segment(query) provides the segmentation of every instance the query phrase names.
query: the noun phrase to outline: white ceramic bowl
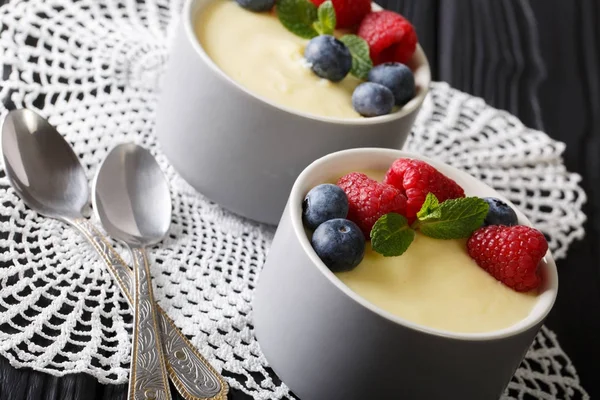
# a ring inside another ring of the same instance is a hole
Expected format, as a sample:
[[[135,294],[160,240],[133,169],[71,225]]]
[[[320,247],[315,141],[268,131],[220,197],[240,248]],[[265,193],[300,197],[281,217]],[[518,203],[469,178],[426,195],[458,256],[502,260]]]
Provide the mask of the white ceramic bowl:
[[[401,157],[417,158],[426,161],[461,185],[468,195],[502,197],[496,191],[469,175],[447,165],[416,154],[384,149],[353,149],[328,155],[314,162],[301,173],[294,185],[258,282],[253,303],[255,330],[261,349],[275,372],[302,400],[424,399],[490,400],[499,398],[531,344],[556,298],[558,283],[556,267],[551,254],[547,253],[541,267],[544,283],[535,306],[527,317],[511,327],[487,333],[461,334],[422,326],[391,314],[371,304],[346,287],[321,261],[313,250],[302,224],[302,199],[312,187],[352,171],[388,169],[394,160]],[[530,224],[524,215],[517,210],[521,224]]]
[[[181,24],[175,38],[163,82],[157,114],[156,134],[163,151],[179,174],[198,191],[235,213],[262,222],[274,224],[279,220],[294,181],[300,172],[312,161],[329,153],[344,149],[363,147],[401,148],[410,132],[417,113],[427,93],[430,82],[429,64],[422,50],[419,46],[410,64],[414,71],[417,89],[417,96],[396,113],[380,117],[359,119],[329,118],[301,113],[275,103],[249,91],[221,71],[205,52],[195,36],[194,25],[197,16],[210,2],[224,0],[187,0],[183,8]]]

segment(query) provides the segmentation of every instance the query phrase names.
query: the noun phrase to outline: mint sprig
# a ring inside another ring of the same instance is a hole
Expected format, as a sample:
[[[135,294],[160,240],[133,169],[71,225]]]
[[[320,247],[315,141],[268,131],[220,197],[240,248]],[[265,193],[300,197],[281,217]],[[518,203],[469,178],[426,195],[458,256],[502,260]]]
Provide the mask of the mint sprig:
[[[348,48],[352,56],[352,68],[350,73],[356,77],[363,80],[367,79],[369,72],[373,66],[372,59],[371,61],[369,46],[367,42],[359,36],[351,34],[348,34],[341,37],[340,39]]]
[[[336,19],[336,15],[333,4],[330,0],[327,0],[321,4],[318,8],[317,13],[317,21],[313,22],[313,27],[319,34],[324,35],[331,35],[334,31],[337,23]]]
[[[436,206],[428,205],[427,209],[421,209],[418,216],[418,220],[413,224],[413,228],[418,228],[424,235],[438,239],[456,239],[469,237],[477,228],[481,227],[489,209],[489,205],[483,199],[476,197],[467,197],[447,200]],[[437,200],[434,195],[430,193],[427,197],[431,196]]]
[[[318,18],[317,8],[313,3],[308,0],[278,0],[276,6],[277,15],[283,26],[291,32],[305,39],[310,39],[319,35],[319,34],[313,25]]]
[[[319,35],[329,35],[333,34],[337,24],[336,13],[333,4],[330,0],[325,1],[317,8],[313,3],[308,0],[277,0],[276,10],[278,18],[284,27],[296,35],[306,39],[311,39]],[[359,36],[351,34],[347,34],[338,39],[344,43],[349,50],[352,56],[352,67],[350,73],[360,79],[366,80],[369,72],[373,66],[368,43]]]
[[[374,225],[370,234],[372,248],[377,252],[387,257],[392,256],[398,256],[404,253],[408,248],[414,239],[415,235],[415,231],[410,227],[405,217],[396,213],[388,213],[379,218]]]
[[[481,227],[489,209],[489,205],[482,199],[477,197],[470,197],[446,200],[440,204],[435,194],[429,193],[417,215],[417,220],[410,226],[403,216],[393,213],[386,214],[379,218],[370,233],[373,250],[385,256],[395,256],[403,254],[408,248],[418,230],[424,235],[437,239],[454,239],[467,238],[477,229]]]
[[[420,210],[417,214],[417,218],[421,221],[429,219],[440,218],[442,213],[439,210],[439,202],[437,198],[432,192],[428,193],[424,202]]]

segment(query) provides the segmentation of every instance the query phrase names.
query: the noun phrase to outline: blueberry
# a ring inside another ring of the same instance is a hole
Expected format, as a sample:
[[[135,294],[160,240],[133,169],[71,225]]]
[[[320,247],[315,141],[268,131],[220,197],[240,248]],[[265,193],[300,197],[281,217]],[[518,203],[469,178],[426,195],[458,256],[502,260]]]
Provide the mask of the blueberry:
[[[256,12],[263,12],[271,10],[275,4],[275,0],[236,0],[237,3],[242,7],[248,10]]]
[[[310,190],[303,201],[303,218],[305,225],[309,228],[314,230],[325,221],[337,218],[346,218],[349,206],[347,197],[344,191],[336,185],[330,184],[321,184]]]
[[[349,72],[352,66],[352,56],[345,44],[334,37],[330,35],[320,35],[310,40],[305,49],[304,54],[305,59],[311,64],[312,71],[319,77],[335,82],[342,80]]]
[[[489,210],[487,215],[484,221],[484,226],[491,225],[502,225],[511,226],[518,225],[518,218],[514,210],[507,204],[501,200],[496,198],[489,197],[482,199],[489,204]]]
[[[350,220],[338,218],[327,221],[323,223],[314,231],[312,239],[312,246],[317,254],[324,263],[331,271],[336,272],[349,271],[356,267],[363,259],[365,250],[365,238],[362,232],[358,226]]]
[[[366,82],[357,86],[354,91],[352,97],[352,103],[355,110],[361,115],[367,117],[374,117],[388,114],[392,111],[394,104],[394,97],[391,91],[386,87],[378,83]]]
[[[406,65],[396,62],[389,62],[373,67],[368,74],[368,81],[381,84],[391,90],[394,96],[396,105],[402,106],[409,102],[415,95],[415,82],[413,73]]]

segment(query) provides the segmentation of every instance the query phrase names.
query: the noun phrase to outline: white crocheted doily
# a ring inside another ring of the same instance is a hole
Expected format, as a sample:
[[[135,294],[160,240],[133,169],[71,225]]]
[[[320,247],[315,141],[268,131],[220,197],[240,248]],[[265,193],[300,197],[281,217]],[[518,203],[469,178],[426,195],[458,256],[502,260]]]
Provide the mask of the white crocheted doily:
[[[0,83],[1,118],[10,106],[36,109],[63,133],[79,155],[90,179],[110,147],[131,140],[153,150],[169,179],[175,206],[170,236],[151,252],[156,297],[176,324],[227,379],[231,385],[259,399],[281,399],[290,396],[287,388],[270,371],[253,335],[251,300],[255,281],[271,241],[273,228],[252,223],[229,213],[202,197],[177,176],[157,147],[153,132],[158,83],[168,52],[168,43],[181,7],[181,0],[82,0],[14,1],[0,8],[0,59],[3,65],[4,81]],[[38,215],[25,207],[10,187],[3,170],[0,174],[0,354],[17,367],[27,367],[57,375],[85,371],[104,383],[122,383],[127,380],[130,355],[131,314],[126,303],[95,253],[72,228]],[[442,83],[434,83],[406,148],[437,158],[465,170],[493,186],[514,201],[549,238],[555,257],[563,258],[571,241],[582,237],[584,191],[578,186],[579,176],[567,172],[560,158],[565,146],[540,132],[527,129],[515,118]],[[575,370],[552,332],[544,327],[506,392],[506,399],[520,399],[526,394],[542,399],[586,397]]]

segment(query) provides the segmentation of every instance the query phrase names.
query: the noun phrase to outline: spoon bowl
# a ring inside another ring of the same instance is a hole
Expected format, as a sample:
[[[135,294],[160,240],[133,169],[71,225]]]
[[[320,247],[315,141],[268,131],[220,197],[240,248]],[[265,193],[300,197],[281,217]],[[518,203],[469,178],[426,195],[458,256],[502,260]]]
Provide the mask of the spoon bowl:
[[[7,175],[16,192],[30,208],[45,216],[60,219],[80,217],[83,209],[89,198],[88,182],[81,163],[69,144],[57,130],[42,117],[33,111],[26,109],[18,109],[9,112],[2,125],[2,149]]]
[[[134,144],[128,143],[118,145],[110,152],[97,173],[94,184],[93,205],[109,235],[124,241],[130,245],[141,247],[152,245],[160,241],[167,233],[170,227],[171,215],[171,200],[169,186],[158,164],[148,150]]]

